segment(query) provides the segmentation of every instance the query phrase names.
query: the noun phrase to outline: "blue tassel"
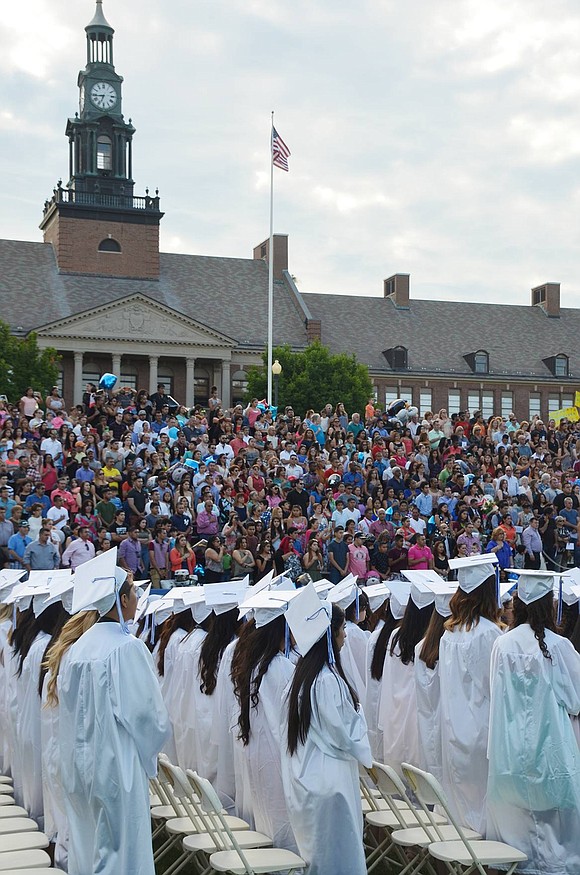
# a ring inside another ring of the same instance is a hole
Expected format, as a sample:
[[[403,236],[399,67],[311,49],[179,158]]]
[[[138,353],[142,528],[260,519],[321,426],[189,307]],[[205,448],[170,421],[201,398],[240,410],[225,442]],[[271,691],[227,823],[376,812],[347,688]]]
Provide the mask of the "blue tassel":
[[[326,633],[327,637],[328,657],[328,662],[330,666],[334,665],[335,661],[333,645],[332,636],[331,625],[329,625]]]
[[[495,567],[496,587],[496,597],[498,608],[502,607],[501,595],[500,586],[500,567],[498,563]]]
[[[285,624],[285,658],[289,658],[291,650],[290,631],[287,621]]]
[[[151,614],[151,624],[149,641],[153,646],[155,639],[156,623],[156,619],[155,614]]]
[[[563,579],[560,575],[559,582],[558,604],[557,613],[557,624],[560,625],[562,621],[563,605]]]
[[[12,619],[13,631],[16,629],[17,621],[17,605],[15,600],[13,603],[13,615]]]
[[[360,594],[359,589],[357,584],[356,591],[356,618],[357,622],[358,622],[360,614],[359,613],[359,598]]]

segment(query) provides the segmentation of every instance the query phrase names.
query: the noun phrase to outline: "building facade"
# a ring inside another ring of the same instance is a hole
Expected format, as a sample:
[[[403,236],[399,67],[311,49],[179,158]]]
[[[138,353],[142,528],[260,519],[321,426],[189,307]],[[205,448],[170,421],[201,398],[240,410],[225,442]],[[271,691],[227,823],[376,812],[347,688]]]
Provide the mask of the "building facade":
[[[368,367],[380,404],[403,396],[424,412],[438,409],[514,413],[521,419],[573,405],[580,365],[576,339],[580,333],[580,310],[561,308],[559,283],[547,283],[532,290],[529,306],[413,300],[409,274],[396,274],[383,281],[382,295],[370,296],[299,292],[289,270],[288,237],[275,234],[272,254],[267,240],[255,247],[249,259],[169,254],[159,252],[159,230],[163,215],[158,191],[136,194],[132,176],[134,125],[122,113],[122,80],[113,63],[114,32],[97,0],[95,16],[86,28],[86,64],[78,78],[78,110],[65,126],[68,148],[68,182],[59,181],[45,203],[41,225],[43,243],[0,240],[0,315],[19,336],[36,331],[40,347],[54,346],[61,355],[61,389],[68,404],[80,402],[85,382],[96,382],[105,371],[118,375],[120,384],[153,390],[163,381],[172,395],[188,406],[207,401],[211,386],[216,385],[226,407],[244,397],[248,367],[260,363],[267,333],[268,261],[272,256],[274,279],[274,344],[288,343],[297,350],[318,338],[334,352],[351,352]]]

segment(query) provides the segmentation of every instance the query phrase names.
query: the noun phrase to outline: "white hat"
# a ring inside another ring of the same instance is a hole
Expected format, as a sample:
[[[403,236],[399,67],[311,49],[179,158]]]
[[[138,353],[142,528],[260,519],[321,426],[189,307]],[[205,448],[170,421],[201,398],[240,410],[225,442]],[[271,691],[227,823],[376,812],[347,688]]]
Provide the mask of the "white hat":
[[[287,591],[296,589],[296,585],[291,578],[284,574],[280,574],[272,579],[270,582],[269,587],[270,590],[278,590]]]
[[[555,572],[545,572],[527,569],[523,570],[514,570],[514,573],[519,575],[517,592],[519,598],[524,604],[528,605],[540,599],[548,593],[553,592],[555,582],[559,586],[558,582],[559,574]]]
[[[327,594],[326,599],[330,602],[337,605],[345,610],[355,601],[359,593],[359,589],[357,585],[357,579],[354,575],[350,574],[332,588]]]
[[[325,598],[326,594],[335,586],[331,581],[323,578],[313,583],[314,588],[321,598]]]
[[[416,569],[418,570],[402,570],[401,572],[404,577],[411,582],[411,588],[410,597],[419,610],[433,604],[435,600],[435,588],[443,581],[436,571]]]
[[[38,617],[44,610],[46,606],[45,602],[49,594],[49,579],[50,571],[46,570],[30,571],[28,580],[15,586],[6,600],[7,604],[11,603],[18,604],[19,609],[24,610],[28,608],[32,604],[35,616]]]
[[[470,593],[480,586],[490,577],[495,576],[495,570],[494,566],[498,564],[498,557],[493,553],[488,553],[452,559],[448,560],[450,569],[457,569],[458,575],[458,584],[462,591],[466,593]]]
[[[45,608],[59,601],[61,601],[65,609],[69,614],[72,613],[72,604],[74,581],[74,576],[71,569],[62,569],[49,572],[49,594],[45,601]]]
[[[108,613],[115,603],[117,594],[127,577],[127,572],[116,566],[117,554],[117,547],[107,551],[76,567],[73,591],[72,610],[75,614],[83,610],[95,609],[102,615]]]
[[[249,574],[242,580],[235,580],[228,582],[206,584],[203,588],[204,592],[206,605],[212,608],[216,615],[222,614],[234,609],[245,599],[249,589]]]
[[[370,609],[373,612],[377,611],[389,598],[389,589],[385,583],[382,582],[368,585],[362,587],[362,591],[368,596]]]
[[[409,598],[411,588],[410,583],[403,581],[389,581],[388,586],[390,593],[389,608],[394,619],[401,620],[404,615]]]
[[[265,590],[252,597],[251,601],[251,608],[256,628],[261,628],[279,617],[285,614],[290,603],[296,599],[302,590]]]
[[[571,568],[562,575],[562,598],[565,603],[570,606],[580,601],[580,569],[576,568]],[[556,598],[559,594],[559,584],[555,583],[554,589]]]
[[[144,616],[147,618],[151,617],[154,625],[160,625],[176,613],[180,613],[189,609],[189,606],[179,599],[172,599],[165,597],[161,597],[157,595],[149,596],[148,603],[144,611]]]
[[[261,590],[269,588],[271,583],[274,578],[274,571],[273,569],[269,572],[257,582],[253,585],[252,589],[254,593],[260,592]]]
[[[6,603],[5,597],[9,595],[13,587],[17,585],[19,581],[26,573],[25,569],[4,569],[0,571],[0,603]]]
[[[438,614],[443,617],[447,617],[451,616],[451,611],[449,605],[451,599],[457,590],[458,586],[457,581],[445,581],[435,572],[428,572],[424,571],[423,574],[434,574],[434,578],[424,582],[424,586],[428,587],[434,593],[435,601],[435,609]]]
[[[286,620],[292,632],[298,649],[301,655],[305,656],[316,643],[331,629],[332,605],[329,601],[321,601],[312,583],[299,590],[295,598],[290,601],[286,611]],[[333,662],[332,642],[329,642],[329,662]]]
[[[184,605],[190,608],[195,622],[199,624],[203,623],[212,613],[212,607],[207,605],[205,600],[204,587],[200,586],[195,587],[178,588],[182,590],[182,600]]]
[[[144,614],[147,607],[149,603],[149,600],[152,584],[150,581],[148,585],[139,597],[137,607],[133,621],[134,624],[138,624],[139,621]]]

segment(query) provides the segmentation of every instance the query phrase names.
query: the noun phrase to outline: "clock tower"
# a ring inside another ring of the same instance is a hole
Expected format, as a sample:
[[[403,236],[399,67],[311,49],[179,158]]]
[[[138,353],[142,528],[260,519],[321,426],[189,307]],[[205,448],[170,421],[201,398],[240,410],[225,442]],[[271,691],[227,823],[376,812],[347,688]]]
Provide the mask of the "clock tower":
[[[158,192],[153,196],[134,197],[134,182],[132,176],[132,143],[135,127],[122,114],[122,78],[115,70],[113,62],[113,29],[104,16],[101,0],[96,0],[95,16],[85,28],[87,48],[85,69],[78,75],[79,111],[67,122],[66,133],[69,143],[69,180],[64,188],[60,180],[51,199],[46,201],[41,226],[45,241],[53,244],[60,272],[66,272],[157,279],[159,275],[159,225],[161,217]]]

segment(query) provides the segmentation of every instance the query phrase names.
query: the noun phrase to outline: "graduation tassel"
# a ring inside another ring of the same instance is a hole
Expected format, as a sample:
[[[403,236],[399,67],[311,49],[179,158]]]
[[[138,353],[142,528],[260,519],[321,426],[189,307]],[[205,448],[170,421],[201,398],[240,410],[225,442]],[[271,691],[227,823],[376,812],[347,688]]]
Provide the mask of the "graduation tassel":
[[[290,630],[287,622],[285,622],[285,657],[288,658],[290,657],[291,647],[290,634]]]
[[[329,625],[326,633],[327,637],[328,657],[328,662],[330,666],[334,665],[335,661],[333,645],[332,636],[331,625]]]
[[[563,605],[563,578],[560,574],[559,581],[558,606],[557,611],[557,624],[560,625],[562,621]]]
[[[123,633],[129,635],[130,631],[128,625],[123,616],[121,604],[120,599],[119,590],[116,589],[115,597],[116,601],[117,608],[121,629]]]
[[[156,620],[155,612],[151,616],[151,623],[149,639],[151,645],[153,645],[155,640]]]
[[[501,595],[500,586],[500,567],[498,563],[495,567],[496,589],[496,597],[498,608],[502,607]]]
[[[356,617],[357,623],[359,620],[359,598],[360,594],[359,589],[357,584],[356,591],[356,603],[355,607],[356,613]]]

